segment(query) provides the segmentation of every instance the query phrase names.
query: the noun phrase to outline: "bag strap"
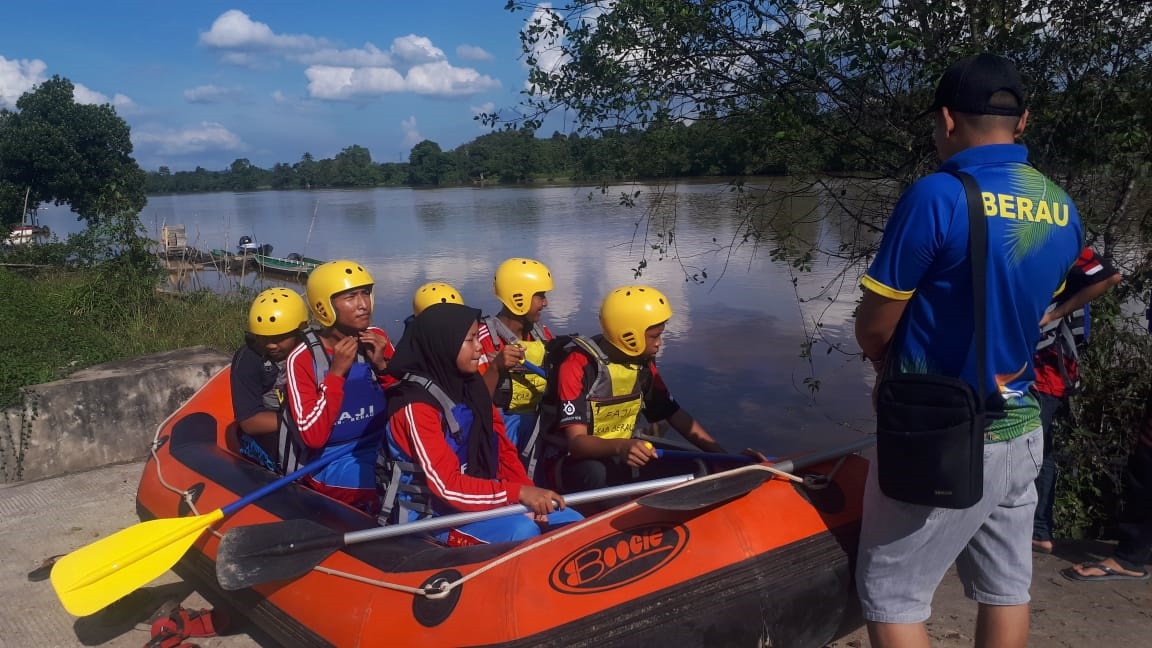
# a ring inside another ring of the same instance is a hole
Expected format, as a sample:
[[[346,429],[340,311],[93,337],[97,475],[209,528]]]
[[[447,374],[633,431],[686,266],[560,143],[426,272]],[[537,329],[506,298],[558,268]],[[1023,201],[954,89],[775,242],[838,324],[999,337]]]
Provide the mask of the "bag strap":
[[[987,219],[983,212],[981,193],[975,178],[965,172],[953,170],[945,171],[960,180],[965,190],[969,224],[969,248],[973,293],[974,332],[976,361],[978,405],[981,413],[987,412],[988,391],[986,385],[986,275],[988,240]]]

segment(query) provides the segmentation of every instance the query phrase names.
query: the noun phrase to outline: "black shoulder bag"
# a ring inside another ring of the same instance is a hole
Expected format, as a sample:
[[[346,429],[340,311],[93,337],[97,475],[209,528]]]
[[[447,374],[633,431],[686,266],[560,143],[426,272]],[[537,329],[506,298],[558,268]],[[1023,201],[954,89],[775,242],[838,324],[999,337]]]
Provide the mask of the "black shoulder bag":
[[[936,507],[959,509],[971,507],[982,498],[984,437],[986,425],[986,282],[987,222],[983,213],[979,187],[971,174],[949,171],[964,184],[969,220],[969,253],[972,271],[975,352],[978,394],[962,378],[932,374],[905,374],[895,368],[896,356],[890,348],[877,391],[877,460],[878,482],[882,492],[889,497],[905,502]]]

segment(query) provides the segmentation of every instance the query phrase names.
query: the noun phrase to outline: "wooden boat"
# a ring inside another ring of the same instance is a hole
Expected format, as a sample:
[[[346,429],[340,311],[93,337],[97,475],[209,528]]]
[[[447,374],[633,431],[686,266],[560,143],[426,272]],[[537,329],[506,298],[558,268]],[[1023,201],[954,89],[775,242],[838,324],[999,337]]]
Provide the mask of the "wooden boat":
[[[23,246],[43,242],[50,234],[49,228],[45,226],[32,225],[26,224],[12,225],[10,231],[3,241],[3,245],[8,246]]]
[[[293,255],[285,258],[253,253],[252,258],[260,272],[290,276],[305,276],[324,261],[312,258]]]
[[[204,533],[174,568],[183,578],[209,588],[285,646],[423,645],[428,646],[782,646],[800,648],[820,646],[860,625],[852,574],[867,461],[840,451],[823,453],[804,469],[805,484],[773,478],[762,465],[739,468],[656,493],[663,505],[644,497],[525,542],[449,548],[411,534],[344,546],[301,576],[228,592],[217,583],[216,561],[221,535]],[[192,515],[217,509],[273,481],[275,476],[233,453],[228,369],[223,370],[162,425],[139,486],[136,505],[141,520]],[[305,518],[340,533],[378,529],[373,518],[294,483],[236,511],[215,529],[221,534],[238,527]],[[677,506],[702,495],[719,499],[709,505],[684,511]],[[726,494],[736,482],[748,485]]]

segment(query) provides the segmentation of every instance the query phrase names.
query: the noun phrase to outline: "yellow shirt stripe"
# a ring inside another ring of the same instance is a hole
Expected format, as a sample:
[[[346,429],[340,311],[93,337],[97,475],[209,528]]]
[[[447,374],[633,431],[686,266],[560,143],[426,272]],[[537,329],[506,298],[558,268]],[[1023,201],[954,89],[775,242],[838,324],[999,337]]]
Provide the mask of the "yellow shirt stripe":
[[[878,281],[867,275],[863,275],[860,283],[862,287],[881,296],[894,300],[905,301],[911,298],[915,291],[914,290],[902,291],[892,288]]]

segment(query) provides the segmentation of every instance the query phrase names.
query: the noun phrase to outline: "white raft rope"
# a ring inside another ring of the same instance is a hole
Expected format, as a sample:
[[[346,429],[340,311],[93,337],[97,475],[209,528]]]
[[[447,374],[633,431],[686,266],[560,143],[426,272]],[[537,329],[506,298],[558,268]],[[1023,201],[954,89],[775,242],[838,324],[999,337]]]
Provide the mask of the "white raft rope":
[[[313,567],[314,571],[374,586],[426,597],[431,600],[444,599],[455,589],[467,582],[521,555],[566,537],[586,527],[600,516],[594,516],[565,526],[552,534],[543,536],[493,560],[482,567],[453,581],[439,579],[424,587],[416,587],[367,577],[318,565]],[[774,475],[799,484],[810,490],[821,490],[828,487],[849,455],[854,453],[849,453],[841,456],[829,474],[807,473],[803,477],[762,464],[747,467],[751,469],[766,470]],[[161,444],[160,439],[163,430],[176,414],[178,410],[168,416],[158,427],[150,448],[158,480],[163,487],[179,495],[194,515],[200,515],[193,499],[193,489],[180,489],[170,484],[164,479],[157,451]],[[641,506],[633,501],[617,508],[617,515],[629,512]],[[224,537],[214,525],[211,529],[212,534],[219,538]]]
[[[555,532],[541,537],[495,559],[476,570],[455,580],[438,579],[423,587],[416,587],[368,577],[319,565],[313,567],[314,571],[382,588],[403,592],[433,600],[446,598],[455,589],[484,573],[524,554],[571,535],[597,521],[600,515],[566,525]],[[774,475],[796,483],[807,489],[820,490],[828,488],[849,454],[840,457],[829,474],[807,473],[803,477],[765,465],[750,466],[749,469],[766,470]],[[617,516],[641,507],[639,503],[632,501],[614,510]],[[700,481],[692,479],[687,484]]]
[[[171,420],[183,409],[183,404],[159,424],[149,449],[153,462],[158,480],[163,487],[170,491],[179,495],[193,514],[197,516],[201,515],[195,504],[193,489],[180,489],[167,482],[162,473],[161,464],[157,451],[162,444],[161,439],[161,434]],[[223,538],[222,534],[217,529],[215,524],[209,530],[218,538]],[[210,382],[223,372],[224,367],[207,380]],[[171,437],[166,441],[171,442]],[[185,403],[190,402],[191,398]]]

